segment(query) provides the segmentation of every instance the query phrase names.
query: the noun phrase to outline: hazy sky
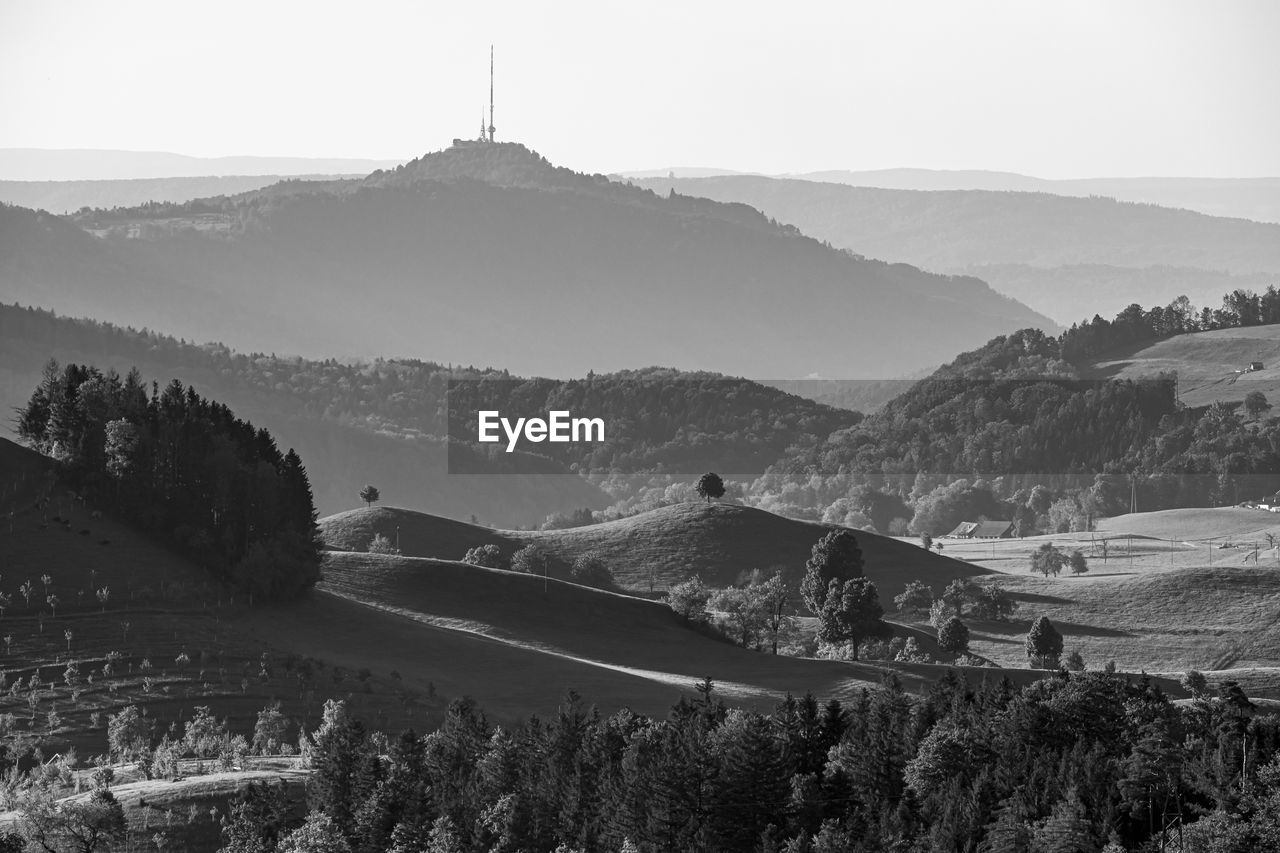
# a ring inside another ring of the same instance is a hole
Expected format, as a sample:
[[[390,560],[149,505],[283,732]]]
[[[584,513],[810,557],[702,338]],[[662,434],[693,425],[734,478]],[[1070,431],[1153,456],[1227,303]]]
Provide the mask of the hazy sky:
[[[559,164],[590,172],[701,164],[769,173],[904,166],[1009,170],[1049,177],[1155,175],[1280,176],[1280,3],[1275,0],[1075,0],[812,2],[388,2],[326,3],[0,0],[0,147],[115,148],[215,156],[237,154],[390,158],[413,156],[447,146],[454,136],[475,136],[488,94],[488,47],[497,45],[497,136],[526,143]]]

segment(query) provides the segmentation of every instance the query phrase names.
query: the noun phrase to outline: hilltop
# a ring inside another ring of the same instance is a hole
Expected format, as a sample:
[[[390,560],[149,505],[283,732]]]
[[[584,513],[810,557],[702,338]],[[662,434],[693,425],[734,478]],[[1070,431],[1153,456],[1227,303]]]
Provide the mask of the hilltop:
[[[610,567],[620,588],[642,592],[660,591],[695,574],[711,585],[728,586],[753,569],[781,569],[797,580],[814,544],[833,526],[794,520],[746,506],[687,503],[657,509],[628,518],[565,530],[543,531],[494,530],[391,507],[353,510],[320,520],[321,535],[329,548],[362,551],[377,532],[395,540],[398,531],[401,552],[407,556],[460,559],[468,548],[493,543],[507,556],[526,544],[536,544],[556,559],[561,578],[575,557],[594,552]],[[877,584],[882,602],[889,603],[908,581],[918,580],[941,589],[953,579],[986,572],[911,544],[865,531],[855,532],[863,552],[867,576]]]
[[[1119,201],[1101,196],[1077,197],[1022,191],[896,189],[747,176],[723,176],[706,178],[646,179],[636,183],[660,193],[672,191],[751,205],[766,214],[836,246],[871,257],[908,263],[936,272],[979,277],[1010,296],[1049,314],[1064,325],[1099,313],[1108,316],[1133,303],[1166,302],[1184,293],[1198,302],[1239,287],[1259,289],[1280,274],[1280,224],[1206,215],[1188,210]]]
[[[115,323],[164,329],[187,339],[218,340],[236,348],[317,355],[398,354],[505,365],[518,373],[565,376],[658,363],[731,375],[793,378],[817,374],[852,378],[897,376],[938,363],[956,351],[1021,326],[1053,327],[1052,322],[972,278],[931,275],[911,267],[854,257],[781,225],[749,207],[652,192],[553,166],[522,145],[504,144],[453,147],[359,181],[316,186],[301,180],[235,197],[84,214],[70,221],[17,208],[0,208],[0,234],[40,234],[39,239],[0,240],[0,282],[11,299]]]

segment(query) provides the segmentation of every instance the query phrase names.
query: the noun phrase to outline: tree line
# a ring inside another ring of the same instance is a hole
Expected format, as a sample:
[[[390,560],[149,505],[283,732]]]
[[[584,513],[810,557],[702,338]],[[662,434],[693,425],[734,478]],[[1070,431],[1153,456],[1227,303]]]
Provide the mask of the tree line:
[[[1200,681],[1192,702],[1175,705],[1154,680],[1104,672],[1059,673],[1018,689],[1006,679],[972,684],[952,669],[920,696],[909,695],[891,675],[880,689],[861,690],[845,702],[788,697],[767,713],[728,708],[707,680],[692,699],[680,699],[663,719],[622,710],[606,718],[571,691],[554,714],[509,728],[494,726],[472,700],[454,700],[437,732],[386,738],[332,703],[310,749],[309,816],[300,822],[261,788],[242,796],[224,830],[224,853],[325,849],[337,853],[516,851],[663,853],[674,850],[779,853],[975,851],[1042,853],[1175,849],[1217,852],[1272,849],[1280,833],[1280,719],[1259,709],[1237,685],[1227,681],[1214,694]],[[298,847],[298,833],[330,839],[323,848]]]

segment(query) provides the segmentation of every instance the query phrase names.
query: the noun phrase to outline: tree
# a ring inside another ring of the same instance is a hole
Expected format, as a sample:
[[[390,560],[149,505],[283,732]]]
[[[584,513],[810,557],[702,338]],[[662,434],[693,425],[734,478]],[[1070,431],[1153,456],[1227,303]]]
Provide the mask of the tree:
[[[303,825],[281,836],[277,848],[277,853],[349,853],[350,847],[342,832],[330,816],[322,812],[312,811],[307,817]]]
[[[367,507],[371,507],[372,503],[380,501],[380,494],[378,489],[374,486],[370,484],[366,484],[359,492],[359,496],[362,501],[366,502]]]
[[[602,589],[611,589],[614,585],[614,579],[611,571],[606,563],[596,554],[589,552],[579,555],[574,561],[570,570],[570,574],[573,580],[578,583]]]
[[[100,848],[107,848],[125,838],[127,827],[122,807],[110,791],[103,789],[95,790],[85,801],[69,800],[58,802],[48,788],[38,787],[27,791],[19,803],[19,829],[30,845],[51,853],[65,853],[69,850],[78,853],[92,853]]]
[[[781,573],[776,573],[764,581],[753,585],[758,586],[764,618],[764,634],[773,654],[777,654],[780,641],[793,637],[797,632],[797,620],[789,611],[790,594],[786,583]]]
[[[1032,662],[1032,666],[1038,668],[1052,668],[1056,667],[1063,649],[1063,637],[1053,625],[1047,616],[1041,615],[1034,622],[1025,639],[1025,648],[1027,656]]]
[[[1256,420],[1272,408],[1265,395],[1260,391],[1251,391],[1245,396],[1244,403],[1244,407],[1249,416]]]
[[[522,547],[513,553],[510,562],[510,569],[522,573],[541,575],[548,570],[549,558],[545,551],[536,545],[531,544]]]
[[[151,721],[141,715],[137,706],[130,705],[110,717],[108,723],[108,741],[111,758],[118,761],[128,761],[150,750]]]
[[[251,749],[254,755],[270,755],[278,753],[280,748],[286,741],[288,729],[288,721],[281,710],[281,703],[277,701],[267,705],[258,712],[252,739]]]
[[[673,585],[668,591],[666,600],[671,609],[688,622],[699,622],[705,619],[708,602],[711,596],[711,592],[699,577],[693,577],[683,582]]]
[[[938,642],[941,649],[949,653],[956,654],[968,651],[970,631],[959,618],[953,616],[945,622],[938,632]]]
[[[813,546],[800,587],[802,597],[809,610],[815,614],[821,613],[832,581],[837,582],[839,589],[843,589],[844,582],[863,576],[864,564],[862,552],[853,533],[846,529],[837,529],[827,533]]]
[[[1063,664],[1063,668],[1070,672],[1083,672],[1086,668],[1082,654],[1078,650],[1074,650],[1068,654]]]
[[[1070,554],[1069,562],[1069,566],[1072,573],[1076,575],[1087,573],[1089,569],[1087,559],[1081,550],[1077,549]]]
[[[932,588],[919,581],[910,581],[899,595],[894,598],[895,609],[901,614],[927,611],[933,602]]]
[[[862,576],[842,582],[832,579],[819,614],[818,638],[826,643],[836,644],[846,642],[850,644],[853,659],[858,660],[858,645],[868,637],[885,635],[892,632],[881,620],[883,609],[879,603],[877,590],[874,583]]]
[[[722,478],[717,474],[713,472],[707,472],[700,477],[696,486],[696,491],[698,495],[706,500],[709,505],[711,499],[719,499],[723,497],[725,493],[725,487]]]
[[[462,558],[462,562],[472,565],[490,568],[503,568],[503,559],[499,547],[494,544],[486,544],[481,546],[477,546],[469,549]]]
[[[716,591],[709,600],[707,606],[710,610],[724,613],[733,633],[742,647],[746,648],[762,627],[765,619],[762,597],[757,595],[758,591],[753,584],[745,587],[731,587]]]
[[[1055,576],[1059,575],[1062,569],[1067,564],[1067,557],[1050,542],[1045,542],[1032,554],[1031,565],[1031,571],[1043,574],[1046,578],[1051,574]]]
[[[920,535],[921,546],[926,550],[931,550],[933,545],[933,537],[927,530]]]

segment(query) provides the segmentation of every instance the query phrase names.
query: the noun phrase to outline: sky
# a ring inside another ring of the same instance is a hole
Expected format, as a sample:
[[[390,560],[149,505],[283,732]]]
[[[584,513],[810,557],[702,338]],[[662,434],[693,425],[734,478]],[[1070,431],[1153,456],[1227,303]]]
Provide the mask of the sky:
[[[197,156],[414,157],[476,134],[488,92],[488,45],[496,46],[497,138],[522,142],[559,164],[587,173],[702,165],[768,173],[905,167],[1002,170],[1053,178],[1166,175],[1220,177],[1280,176],[1280,3],[1275,0],[847,0],[828,2],[430,2],[174,2],[170,0],[0,0],[0,148],[102,148],[174,152]]]

